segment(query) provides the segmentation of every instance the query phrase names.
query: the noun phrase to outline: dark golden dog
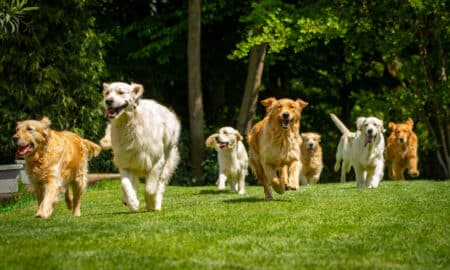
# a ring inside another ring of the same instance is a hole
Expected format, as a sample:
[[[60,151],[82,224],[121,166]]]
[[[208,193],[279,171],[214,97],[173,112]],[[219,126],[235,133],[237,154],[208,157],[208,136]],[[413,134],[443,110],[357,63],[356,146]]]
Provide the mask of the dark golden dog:
[[[72,132],[64,131],[55,131],[49,128],[51,123],[49,119],[45,117],[41,120],[28,120],[17,123],[17,128],[16,132],[13,136],[14,143],[18,148],[17,155],[25,158],[27,173],[32,182],[38,203],[38,210],[35,217],[46,218],[50,217],[59,198],[60,193],[65,190],[65,198],[68,208],[72,210],[74,216],[80,216],[80,197],[87,183],[88,160],[90,156],[98,155],[101,150],[100,146],[82,138]]]
[[[261,101],[262,105],[266,108],[266,115],[264,119],[255,124],[250,131],[247,138],[250,147],[249,152],[250,165],[258,180],[263,184],[266,200],[273,199],[270,186],[279,194],[284,193],[286,187],[293,189],[297,189],[299,185],[299,173],[301,168],[300,157],[300,150],[301,138],[299,134],[300,128],[301,111],[309,104],[301,99],[293,100],[284,98],[278,100],[272,97]]]
[[[387,140],[386,163],[389,173],[390,178],[398,180],[404,180],[404,172],[407,168],[410,176],[415,177],[419,176],[418,165],[418,156],[417,152],[418,144],[418,140],[416,135],[413,130],[414,123],[412,119],[408,118],[406,122],[397,124],[389,121],[389,127],[392,131]]]

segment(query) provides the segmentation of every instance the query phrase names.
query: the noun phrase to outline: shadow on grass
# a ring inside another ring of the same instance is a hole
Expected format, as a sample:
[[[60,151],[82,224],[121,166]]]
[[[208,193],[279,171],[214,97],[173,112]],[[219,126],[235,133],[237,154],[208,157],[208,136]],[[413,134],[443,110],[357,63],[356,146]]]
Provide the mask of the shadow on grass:
[[[205,190],[200,190],[200,192],[195,195],[207,195],[224,194],[233,194],[237,193],[230,190],[218,191],[220,190],[203,189]]]
[[[266,200],[262,197],[238,197],[240,198],[236,198],[223,200],[223,202],[228,203],[255,203],[259,202],[274,203],[285,202],[289,202],[292,200],[285,198],[279,198],[271,200]]]

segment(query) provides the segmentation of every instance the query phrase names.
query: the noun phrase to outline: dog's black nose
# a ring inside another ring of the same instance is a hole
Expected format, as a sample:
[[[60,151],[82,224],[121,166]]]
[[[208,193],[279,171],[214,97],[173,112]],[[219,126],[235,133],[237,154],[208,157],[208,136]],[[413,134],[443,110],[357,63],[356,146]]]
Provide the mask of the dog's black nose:
[[[283,114],[282,112],[282,118],[284,119],[288,119],[289,117],[289,113],[288,112],[284,112]]]
[[[371,135],[373,134],[373,129],[368,129],[368,134]]]
[[[111,98],[109,98],[105,100],[105,104],[109,106],[111,106],[112,105],[114,100]]]

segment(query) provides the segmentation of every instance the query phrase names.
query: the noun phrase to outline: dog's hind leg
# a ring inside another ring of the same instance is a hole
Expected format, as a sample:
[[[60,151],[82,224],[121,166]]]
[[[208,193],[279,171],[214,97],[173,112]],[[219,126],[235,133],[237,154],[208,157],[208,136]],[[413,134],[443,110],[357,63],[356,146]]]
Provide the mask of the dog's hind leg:
[[[121,177],[121,182],[123,194],[123,197],[122,202],[126,204],[129,207],[130,211],[137,212],[139,209],[139,202],[137,198],[137,183],[138,179],[133,174],[126,170],[121,169],[120,171]]]

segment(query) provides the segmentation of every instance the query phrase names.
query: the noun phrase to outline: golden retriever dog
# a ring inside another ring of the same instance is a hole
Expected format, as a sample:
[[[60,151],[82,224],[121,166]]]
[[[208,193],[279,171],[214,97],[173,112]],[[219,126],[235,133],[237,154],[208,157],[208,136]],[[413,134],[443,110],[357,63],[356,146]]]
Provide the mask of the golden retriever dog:
[[[386,162],[390,178],[397,180],[404,180],[404,172],[407,168],[410,176],[415,177],[419,176],[418,165],[418,156],[417,152],[418,146],[418,140],[416,135],[413,130],[414,123],[412,119],[408,118],[406,122],[397,124],[390,121],[388,125],[392,132],[387,140],[386,155]]]
[[[300,172],[300,183],[303,185],[308,185],[315,184],[319,181],[321,173],[323,168],[322,149],[320,142],[321,137],[318,133],[308,132],[306,133],[301,133],[302,142],[301,147],[301,152],[300,159],[301,157],[302,168]]]
[[[110,139],[112,150],[114,154],[113,163],[119,168],[123,193],[122,202],[128,206],[131,211],[135,212],[139,210],[139,201],[137,196],[138,178],[144,178],[145,182],[144,194],[147,211],[160,211],[165,190],[179,162],[178,142],[181,128],[180,122],[174,112],[153,100],[141,98],[144,90],[142,85],[133,83],[114,82],[103,84],[103,101],[106,109],[104,114],[110,121]]]
[[[29,120],[18,122],[16,132],[13,136],[14,143],[18,147],[17,156],[25,158],[27,173],[31,180],[38,203],[38,210],[35,216],[39,218],[46,218],[50,217],[61,193],[65,191],[65,200],[68,208],[72,210],[73,216],[80,216],[80,198],[87,184],[88,165],[88,161],[90,157],[98,155],[101,150],[100,146],[80,137],[72,132],[66,131],[55,131],[50,128],[51,122],[46,116],[41,120]]]
[[[211,135],[206,139],[205,143],[207,147],[213,148],[218,152],[219,176],[217,182],[219,192],[225,190],[225,184],[228,179],[232,190],[241,194],[245,194],[245,179],[248,173],[248,156],[243,143],[243,138],[237,130],[231,127],[221,127],[219,132]]]
[[[335,169],[339,170],[341,159],[343,160],[343,171],[346,165],[353,167],[355,172],[357,187],[362,188],[377,188],[384,175],[384,153],[385,143],[383,134],[385,131],[382,120],[375,117],[359,117],[356,122],[358,130],[354,133],[349,131],[336,115],[330,114],[333,121],[342,133],[341,140],[338,146],[336,157]]]
[[[299,176],[301,167],[300,156],[300,146],[301,142],[300,129],[301,111],[309,104],[301,99],[294,100],[285,98],[278,100],[272,97],[261,101],[262,105],[266,108],[266,116],[252,127],[247,137],[249,145],[249,158],[251,167],[257,178],[264,185],[265,200],[273,200],[270,185],[278,194],[283,194],[286,187],[296,190],[299,186]]]

